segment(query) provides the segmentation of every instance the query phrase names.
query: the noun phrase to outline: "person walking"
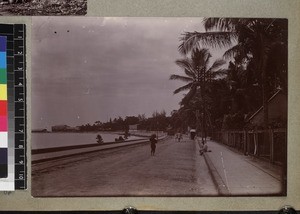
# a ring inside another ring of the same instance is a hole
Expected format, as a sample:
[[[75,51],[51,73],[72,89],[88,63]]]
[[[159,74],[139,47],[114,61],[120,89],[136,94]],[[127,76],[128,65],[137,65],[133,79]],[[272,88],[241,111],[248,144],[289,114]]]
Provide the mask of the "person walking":
[[[178,136],[179,138],[178,133],[176,133],[175,136],[175,142],[179,141],[178,140]]]
[[[178,141],[179,143],[182,139],[182,133],[180,131],[178,134]]]
[[[152,134],[154,135],[151,135],[150,139],[151,147],[151,156],[154,156],[155,154],[157,139],[156,138],[156,134]]]

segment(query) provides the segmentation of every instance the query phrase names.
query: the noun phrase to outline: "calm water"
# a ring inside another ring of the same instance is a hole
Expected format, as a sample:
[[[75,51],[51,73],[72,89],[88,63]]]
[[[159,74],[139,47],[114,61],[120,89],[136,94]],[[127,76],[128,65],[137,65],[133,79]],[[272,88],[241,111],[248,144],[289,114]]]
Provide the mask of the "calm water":
[[[97,134],[100,134],[102,137],[104,142],[114,142],[115,138],[118,138],[120,135],[112,133],[33,133],[31,134],[32,138],[32,149],[37,149],[48,148],[59,147],[76,145],[80,145],[97,143],[96,138]],[[128,138],[128,140],[141,139],[145,139],[141,137],[132,136]]]

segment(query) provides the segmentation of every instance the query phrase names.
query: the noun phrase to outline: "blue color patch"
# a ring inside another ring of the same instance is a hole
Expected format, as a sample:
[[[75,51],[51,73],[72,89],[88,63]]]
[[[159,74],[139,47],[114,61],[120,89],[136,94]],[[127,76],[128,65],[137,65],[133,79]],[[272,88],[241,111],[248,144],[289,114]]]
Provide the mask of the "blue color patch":
[[[7,38],[3,36],[0,36],[0,51],[2,52],[6,52],[7,40]]]
[[[0,68],[6,68],[7,66],[6,52],[0,52]]]

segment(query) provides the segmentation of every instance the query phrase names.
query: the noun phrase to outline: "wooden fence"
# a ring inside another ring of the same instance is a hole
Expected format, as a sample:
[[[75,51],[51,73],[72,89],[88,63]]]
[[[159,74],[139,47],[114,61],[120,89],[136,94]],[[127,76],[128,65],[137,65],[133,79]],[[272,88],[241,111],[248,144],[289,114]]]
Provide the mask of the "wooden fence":
[[[272,163],[276,163],[281,165],[285,163],[286,159],[287,147],[287,133],[286,129],[270,129],[268,130],[245,130],[241,131],[237,130],[225,131],[214,132],[213,139],[235,149],[247,155],[257,156],[268,160]]]

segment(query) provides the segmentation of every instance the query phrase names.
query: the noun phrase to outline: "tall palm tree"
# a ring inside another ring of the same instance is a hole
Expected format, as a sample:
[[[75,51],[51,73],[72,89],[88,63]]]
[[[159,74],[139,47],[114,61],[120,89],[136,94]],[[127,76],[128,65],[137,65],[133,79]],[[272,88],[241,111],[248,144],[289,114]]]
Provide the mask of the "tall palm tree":
[[[270,54],[277,46],[286,47],[287,43],[287,21],[284,19],[248,19],[226,18],[208,18],[203,20],[206,32],[186,32],[182,38],[182,42],[179,47],[179,51],[184,54],[186,54],[195,49],[203,47],[210,47],[229,48],[224,54],[225,59],[226,58],[234,56],[241,61],[252,61],[256,68],[260,77],[259,77],[262,90],[264,121],[264,128],[267,129],[268,125],[268,88],[267,81],[268,77],[267,66]]]
[[[196,93],[198,87],[200,87],[202,91],[206,85],[202,84],[208,79],[213,79],[220,75],[224,74],[225,70],[221,68],[226,62],[225,60],[221,59],[216,60],[210,67],[210,58],[212,57],[208,50],[209,49],[196,49],[192,51],[190,59],[187,57],[183,59],[176,60],[176,64],[183,69],[185,75],[172,74],[170,77],[171,80],[179,80],[187,83],[186,84],[178,88],[174,91],[174,94],[184,91],[189,90],[189,91],[182,101],[182,105],[188,103]]]
[[[202,120],[203,124],[202,123],[203,131],[204,135],[201,136],[206,138],[206,114],[206,110],[207,112],[206,106],[205,91],[208,85],[207,83],[212,81],[215,78],[225,73],[225,70],[221,68],[226,62],[225,60],[221,59],[216,60],[211,66],[210,63],[210,58],[212,57],[208,50],[209,49],[197,49],[197,48],[192,51],[190,59],[188,57],[176,61],[176,64],[181,67],[184,71],[185,75],[180,75],[174,74],[170,76],[170,80],[180,80],[186,82],[186,84],[180,87],[174,91],[174,95],[182,91],[189,90],[188,94],[184,97],[181,103],[182,105],[186,105],[190,103],[190,101],[194,98],[196,94],[200,92],[200,94],[203,104],[202,110],[203,116]]]

